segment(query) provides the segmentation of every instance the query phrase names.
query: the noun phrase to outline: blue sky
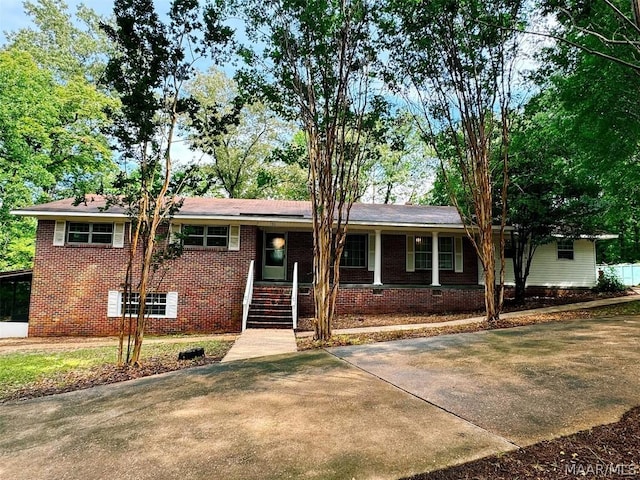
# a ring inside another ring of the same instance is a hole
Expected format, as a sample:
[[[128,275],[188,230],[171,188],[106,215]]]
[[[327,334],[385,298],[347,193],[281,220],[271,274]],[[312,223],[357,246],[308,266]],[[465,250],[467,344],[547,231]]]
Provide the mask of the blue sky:
[[[5,32],[12,31],[31,26],[32,24],[29,17],[24,13],[23,0],[0,0],[0,45],[5,44],[6,39]],[[91,8],[99,14],[107,16],[111,14],[113,10],[113,0],[65,0],[71,13],[75,13],[77,6],[82,3]],[[168,12],[170,0],[154,0],[157,11],[161,14]],[[35,3],[38,0],[30,0]]]

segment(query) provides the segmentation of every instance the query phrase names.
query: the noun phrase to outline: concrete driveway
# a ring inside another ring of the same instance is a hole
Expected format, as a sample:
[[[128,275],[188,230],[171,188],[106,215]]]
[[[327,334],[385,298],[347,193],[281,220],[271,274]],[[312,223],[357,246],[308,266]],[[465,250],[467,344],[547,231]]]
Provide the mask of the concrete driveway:
[[[363,479],[396,478],[514,448],[508,442],[465,421],[457,418],[321,351],[215,365],[23,402],[0,405],[0,479],[136,479],[315,479]]]
[[[616,421],[621,414],[640,403],[640,316],[630,316],[605,319],[581,320],[475,333],[398,341],[353,347],[330,349],[332,354],[440,408],[521,446],[571,433],[597,425]]]
[[[220,364],[45,398],[0,405],[0,479],[201,479],[210,478],[243,479],[319,478],[326,479],[390,479],[448,466],[615,419],[623,412],[640,403],[640,317],[630,317],[551,324],[500,331],[422,339],[311,352]]]

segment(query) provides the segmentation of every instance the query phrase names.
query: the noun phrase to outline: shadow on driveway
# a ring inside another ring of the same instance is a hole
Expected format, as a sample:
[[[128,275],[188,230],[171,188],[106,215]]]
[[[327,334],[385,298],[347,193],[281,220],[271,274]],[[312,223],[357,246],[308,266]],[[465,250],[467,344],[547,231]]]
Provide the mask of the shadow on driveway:
[[[23,479],[185,479],[380,478],[396,478],[469,460],[513,448],[508,442],[414,397],[321,351],[315,351],[257,360],[220,364],[22,402],[5,404],[0,407],[0,478]]]
[[[220,364],[0,406],[0,479],[202,479],[206,478],[249,479],[305,478],[310,479],[390,479],[438,469],[545,439],[616,420],[621,413],[640,403],[640,317],[620,317],[613,319],[584,320],[495,331],[408,340],[303,353]]]

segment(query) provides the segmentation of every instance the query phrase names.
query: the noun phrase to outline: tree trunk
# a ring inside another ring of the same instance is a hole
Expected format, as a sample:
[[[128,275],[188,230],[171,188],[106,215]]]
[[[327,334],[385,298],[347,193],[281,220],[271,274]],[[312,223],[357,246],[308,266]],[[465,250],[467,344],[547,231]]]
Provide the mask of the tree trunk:
[[[331,336],[331,328],[332,296],[330,295],[331,287],[330,281],[331,277],[330,267],[331,263],[331,230],[314,225],[314,303],[315,307],[314,330],[314,339],[323,341],[328,340]]]
[[[483,256],[482,260],[485,279],[485,299],[486,321],[490,324],[495,323],[499,318],[499,312],[496,306],[495,271],[495,250],[492,238],[491,224],[489,227],[488,237],[486,232],[481,235],[481,248]],[[487,237],[491,241],[486,241]]]

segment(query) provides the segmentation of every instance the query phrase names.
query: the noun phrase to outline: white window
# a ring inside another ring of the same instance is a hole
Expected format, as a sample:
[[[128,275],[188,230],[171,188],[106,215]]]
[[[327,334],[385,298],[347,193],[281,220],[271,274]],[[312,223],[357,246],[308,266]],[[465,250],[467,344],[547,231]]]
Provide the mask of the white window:
[[[562,239],[557,241],[557,258],[561,259],[574,260],[574,244],[573,240]]]
[[[415,270],[424,270],[432,268],[432,236],[415,236]]]
[[[177,292],[157,293],[155,292],[146,294],[146,315],[152,318],[177,318]],[[125,296],[123,292],[117,291],[110,291],[108,299],[108,317],[119,317],[124,313],[130,316],[134,316],[138,314],[139,310],[140,294],[135,292],[128,294],[129,302],[125,302]]]
[[[415,236],[415,270],[427,270],[432,269],[432,236]],[[453,237],[438,237],[438,252],[439,270],[453,270],[454,262],[454,241]]]
[[[97,223],[75,222],[68,222],[67,227],[67,243],[86,244],[93,244],[108,245],[112,244],[113,240],[114,227],[113,223]]]
[[[454,270],[454,244],[453,237],[440,237],[438,244],[439,270]]]
[[[345,244],[340,262],[340,265],[344,267],[366,267],[367,248],[366,245],[367,239],[367,235],[346,235]]]
[[[186,225],[183,227],[184,241],[184,245],[192,246],[215,247],[227,247],[228,243],[229,231],[228,226],[214,226],[192,225]]]

